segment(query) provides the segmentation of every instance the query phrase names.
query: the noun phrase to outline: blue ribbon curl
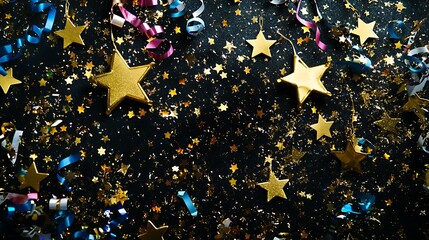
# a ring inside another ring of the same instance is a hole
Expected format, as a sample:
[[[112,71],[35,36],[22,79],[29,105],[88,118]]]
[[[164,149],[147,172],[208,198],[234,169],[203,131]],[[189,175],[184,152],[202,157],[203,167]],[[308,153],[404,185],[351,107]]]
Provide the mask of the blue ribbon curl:
[[[178,192],[177,196],[183,200],[189,211],[193,217],[196,217],[198,214],[198,212],[193,203],[189,195],[186,191],[178,191]]]
[[[57,178],[61,185],[64,185],[68,191],[71,191],[73,189],[66,184],[66,179],[59,174],[59,171],[63,168],[76,162],[81,160],[80,155],[81,154],[74,154],[61,160],[58,166],[57,171]]]

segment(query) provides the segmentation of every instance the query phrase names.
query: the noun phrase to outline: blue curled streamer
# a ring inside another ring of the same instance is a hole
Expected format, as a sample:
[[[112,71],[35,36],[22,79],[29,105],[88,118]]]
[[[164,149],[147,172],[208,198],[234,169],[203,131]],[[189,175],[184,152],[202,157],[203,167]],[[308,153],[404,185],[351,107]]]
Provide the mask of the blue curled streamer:
[[[57,178],[61,185],[64,185],[68,191],[71,191],[73,189],[66,184],[66,179],[59,174],[59,171],[63,168],[80,160],[81,160],[80,155],[81,154],[75,154],[73,155],[69,155],[71,156],[67,157],[60,161],[60,162],[57,169]]]
[[[6,71],[1,65],[2,63],[6,63],[17,59],[22,56],[22,52],[25,46],[26,41],[32,44],[36,44],[40,42],[43,33],[50,33],[52,29],[55,20],[56,10],[53,4],[46,2],[42,2],[42,0],[30,0],[30,3],[32,14],[36,14],[43,13],[48,10],[47,18],[43,27],[39,27],[35,25],[31,25],[26,31],[25,38],[18,38],[14,40],[12,44],[8,44],[0,47],[0,74],[6,77],[7,73]],[[16,53],[14,54],[13,48],[16,49]],[[15,1],[11,1],[12,3]]]
[[[183,199],[184,202],[192,216],[195,217],[197,216],[198,212],[193,203],[189,195],[186,191],[178,191],[178,192],[177,196],[182,199]]]
[[[200,8],[199,8],[194,12],[192,14],[193,17],[187,21],[186,28],[187,33],[193,36],[196,36],[201,33],[204,28],[205,28],[205,24],[203,20],[199,17],[198,16],[202,14],[202,13],[205,9],[204,1],[202,0],[200,0],[201,4]]]
[[[400,20],[394,20],[390,22],[389,21],[388,28],[388,33],[390,37],[394,39],[399,39],[404,37],[402,35],[408,30],[404,22]],[[401,36],[397,36],[399,35],[395,32],[395,25],[397,25],[401,31]]]
[[[59,239],[63,239],[62,238],[61,234],[69,227],[73,224],[74,220],[74,215],[72,212],[68,211],[65,211],[61,210],[63,211],[58,211],[55,217],[55,220],[58,224],[57,229],[57,234]]]
[[[177,18],[183,16],[185,13],[185,3],[179,0],[169,0],[170,3],[168,12],[169,10],[170,17],[175,18]]]
[[[352,52],[349,56],[350,59],[353,59],[353,61],[342,61],[338,62],[338,65],[342,66],[346,66],[350,68],[350,70],[354,73],[359,74],[367,72],[372,68],[372,64],[371,60],[361,53],[364,51],[358,46],[354,46],[351,48]]]
[[[357,197],[360,201],[359,202],[359,206],[360,206],[362,211],[365,213],[371,210],[373,205],[375,202],[375,196],[371,194],[365,193],[359,193],[358,192]]]
[[[128,219],[128,214],[122,205],[118,204],[117,207],[118,207],[118,211],[120,215],[119,217],[113,220],[103,228],[104,232],[109,233],[110,235],[110,239],[113,239],[117,236],[110,231],[116,228],[121,224]]]

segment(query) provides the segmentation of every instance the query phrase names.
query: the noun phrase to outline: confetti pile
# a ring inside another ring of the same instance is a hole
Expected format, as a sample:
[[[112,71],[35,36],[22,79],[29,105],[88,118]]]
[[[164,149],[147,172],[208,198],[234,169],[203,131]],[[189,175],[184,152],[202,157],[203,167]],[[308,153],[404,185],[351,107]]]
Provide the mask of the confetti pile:
[[[1,169],[0,174],[0,235],[6,239],[209,239],[429,239],[429,126],[429,91],[426,83],[429,44],[429,6],[425,0],[389,1],[374,0],[262,1],[235,0],[189,1],[130,1],[112,6],[112,1],[64,0],[0,1],[0,47],[12,44],[14,59],[5,60],[7,48],[0,49],[0,69],[6,69],[0,78]],[[136,28],[123,12],[131,13],[147,23],[148,31]],[[33,25],[41,27],[35,42],[29,40],[27,29]],[[44,24],[49,21],[51,14],[55,14],[51,31]],[[36,4],[42,10],[36,14],[31,4]]]

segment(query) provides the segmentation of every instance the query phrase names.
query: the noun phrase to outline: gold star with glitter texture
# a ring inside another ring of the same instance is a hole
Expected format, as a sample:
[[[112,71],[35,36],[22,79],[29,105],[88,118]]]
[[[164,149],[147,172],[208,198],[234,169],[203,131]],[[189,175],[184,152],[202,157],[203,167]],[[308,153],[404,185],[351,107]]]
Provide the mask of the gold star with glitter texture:
[[[318,122],[319,123],[313,124],[310,127],[317,131],[317,134],[316,139],[318,140],[323,136],[332,137],[331,134],[330,129],[332,125],[335,122],[331,121],[326,121],[319,113]]]
[[[32,187],[35,191],[39,192],[40,190],[40,182],[50,175],[47,173],[40,173],[38,172],[37,167],[34,161],[33,161],[29,168],[28,168],[20,187],[22,189],[28,187]]]
[[[258,185],[267,191],[267,202],[268,202],[277,196],[278,197],[286,199],[286,195],[283,189],[285,185],[289,182],[289,179],[285,179],[279,180],[271,170],[270,172],[269,178],[268,182],[259,183],[256,185]]]
[[[259,31],[258,35],[257,35],[256,39],[245,40],[249,43],[249,44],[253,46],[252,55],[251,57],[254,57],[260,54],[263,54],[269,57],[271,57],[270,47],[277,41],[275,40],[267,40],[264,35],[262,31]]]
[[[11,67],[7,72],[7,75],[5,76],[0,75],[0,85],[3,90],[5,94],[7,94],[9,89],[11,85],[21,84],[21,81],[20,81],[13,77],[13,71]]]
[[[128,65],[118,51],[115,51],[111,61],[111,71],[107,73],[95,76],[94,79],[97,84],[108,89],[108,100],[106,113],[110,114],[113,109],[121,103],[126,97],[150,105],[151,102],[140,84],[144,77],[154,64],[153,62],[148,64],[134,67],[129,67]]]
[[[374,124],[376,125],[385,131],[391,132],[394,133],[396,132],[396,125],[402,120],[399,118],[392,118],[386,113],[385,113],[380,120],[375,121]]]
[[[352,140],[354,141],[348,141],[346,147],[347,148],[343,151],[332,151],[331,153],[340,160],[342,164],[342,168],[346,171],[354,171],[360,174],[362,174],[362,172],[360,162],[366,158],[368,154],[361,153],[358,149],[357,151],[358,146],[356,146],[356,140]]]
[[[359,36],[360,40],[360,44],[363,45],[366,41],[369,37],[370,38],[378,39],[378,37],[373,30],[376,22],[374,21],[370,23],[367,23],[363,22],[359,17],[358,22],[358,27],[350,32],[353,34]]]
[[[420,98],[418,95],[414,95],[409,97],[407,102],[402,108],[404,111],[409,112],[414,112],[419,119],[423,122],[425,122],[425,111],[421,108],[429,106],[429,100],[427,99]]]
[[[146,233],[143,234],[138,236],[140,240],[164,240],[163,236],[169,227],[167,226],[156,227],[151,221],[148,221],[147,225],[147,229]]]
[[[55,34],[63,38],[63,46],[64,50],[66,48],[73,43],[76,43],[81,45],[85,45],[81,36],[82,32],[84,31],[87,26],[88,25],[77,26],[76,27],[70,19],[71,18],[67,18],[65,28],[62,30],[55,31]]]
[[[278,82],[285,82],[297,86],[299,105],[301,105],[313,90],[314,91],[330,96],[332,94],[326,89],[321,81],[324,73],[328,68],[326,65],[321,65],[313,67],[308,67],[298,55],[294,54],[294,71],[293,73],[279,79],[278,78]]]

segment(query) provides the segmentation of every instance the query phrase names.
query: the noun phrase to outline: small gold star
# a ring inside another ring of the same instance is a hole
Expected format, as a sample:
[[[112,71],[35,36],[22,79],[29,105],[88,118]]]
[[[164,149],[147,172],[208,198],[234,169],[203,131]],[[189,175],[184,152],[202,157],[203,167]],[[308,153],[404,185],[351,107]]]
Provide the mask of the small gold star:
[[[140,240],[164,240],[163,236],[167,230],[168,228],[168,226],[163,226],[158,228],[150,221],[148,221],[147,225],[147,229],[146,233],[143,234],[138,236]]]
[[[82,36],[80,36],[87,26],[88,25],[76,26],[74,25],[70,19],[71,18],[67,18],[65,27],[63,30],[59,30],[54,33],[62,38],[63,38],[63,49],[67,48],[70,44],[75,43],[82,45],[84,45],[84,43],[81,37]]]
[[[259,31],[258,35],[257,35],[256,39],[246,40],[249,44],[253,46],[252,55],[251,57],[254,57],[260,54],[263,54],[269,57],[271,57],[270,47],[277,41],[275,40],[267,40],[264,35],[262,31]]]
[[[330,129],[332,125],[335,122],[331,121],[326,121],[319,113],[318,123],[314,124],[313,123],[310,127],[317,131],[317,135],[316,138],[317,140],[321,138],[323,136],[332,137],[331,134]]]
[[[376,22],[374,21],[368,24],[364,22],[359,18],[358,21],[358,27],[350,32],[353,34],[359,36],[360,40],[360,44],[363,45],[368,38],[373,38],[378,39],[378,37],[373,30],[374,27]]]
[[[3,90],[5,94],[7,94],[9,89],[11,85],[21,84],[21,81],[20,81],[13,77],[12,68],[9,68],[8,72],[7,70],[7,75],[5,76],[0,75],[0,85]]]
[[[277,196],[278,197],[286,199],[286,195],[283,189],[285,185],[289,182],[289,179],[285,179],[279,180],[271,170],[270,173],[268,182],[259,183],[256,185],[258,185],[266,190],[267,190],[267,202],[268,202]]]
[[[50,175],[47,173],[39,173],[37,169],[37,167],[34,161],[32,163],[25,174],[23,182],[21,184],[20,188],[22,189],[28,187],[32,187],[35,191],[39,192],[40,190],[40,182]]]

